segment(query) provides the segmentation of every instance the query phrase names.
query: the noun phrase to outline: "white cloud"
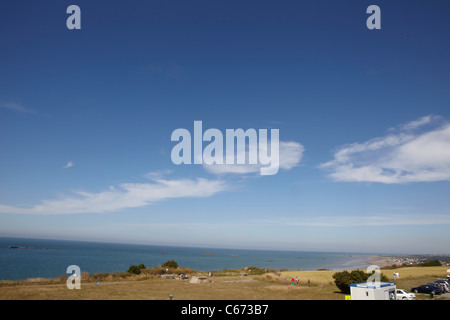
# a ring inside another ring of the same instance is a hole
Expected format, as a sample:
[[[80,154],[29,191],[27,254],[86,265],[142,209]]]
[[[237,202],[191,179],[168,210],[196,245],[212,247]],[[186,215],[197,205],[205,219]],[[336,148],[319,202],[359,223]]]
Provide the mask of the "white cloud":
[[[279,166],[283,169],[289,170],[297,166],[300,162],[303,156],[304,150],[305,150],[303,145],[297,142],[290,141],[286,142],[281,141],[280,144]]]
[[[336,181],[375,182],[390,184],[397,183],[424,182],[450,180],[450,124],[437,126],[438,117],[432,116],[427,116],[401,126],[398,133],[372,139],[363,143],[356,143],[342,147],[334,155],[334,160],[322,164],[318,167],[331,171],[329,176]],[[434,125],[426,131],[415,133],[425,125]]]
[[[403,125],[400,127],[404,130],[411,130],[418,129],[418,128],[431,123],[436,120],[440,119],[440,116],[428,115],[415,120]]]
[[[72,167],[74,165],[73,162],[69,161],[63,168],[63,169]]]
[[[290,141],[286,142],[284,141],[280,141],[279,146],[279,168],[289,170],[299,165],[304,153],[304,149],[303,145],[297,142]],[[204,167],[208,172],[216,174],[242,174],[259,173],[262,166],[261,164],[216,164],[211,165],[203,164]],[[246,152],[248,153],[248,149]]]
[[[161,170],[159,171],[155,171],[146,173],[144,176],[145,177],[149,179],[154,180],[162,179],[164,177],[162,176],[168,175],[174,172],[172,171],[174,170]]]
[[[21,214],[66,214],[89,213],[104,213],[129,208],[134,208],[146,206],[158,201],[161,201],[173,198],[208,197],[228,189],[227,185],[224,181],[203,179],[191,180],[187,179],[181,180],[171,180],[155,179],[153,183],[125,183],[118,186],[118,188],[110,187],[108,190],[97,193],[92,193],[81,191],[75,192],[76,197],[67,197],[57,200],[43,200],[41,203],[29,208],[25,208],[5,205],[0,205],[0,213]]]

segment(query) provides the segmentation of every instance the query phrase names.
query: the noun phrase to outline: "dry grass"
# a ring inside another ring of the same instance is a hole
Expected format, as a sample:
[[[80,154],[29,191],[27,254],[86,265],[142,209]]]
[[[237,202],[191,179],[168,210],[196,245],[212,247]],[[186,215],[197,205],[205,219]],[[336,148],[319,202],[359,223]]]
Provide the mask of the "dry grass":
[[[67,289],[64,277],[53,279],[31,279],[19,282],[9,281],[0,282],[0,300],[26,300],[30,299],[71,300],[87,299],[92,300],[121,300],[132,299],[165,300],[169,299],[169,294],[173,294],[176,300],[278,300],[343,300],[344,296],[334,285],[332,276],[336,271],[289,271],[259,275],[239,276],[235,270],[212,277],[212,283],[202,284],[192,284],[187,280],[173,279],[175,280],[163,279],[151,273],[131,276],[124,274],[106,274],[90,275],[84,274],[81,283],[81,290],[71,290]],[[446,273],[446,267],[424,267],[420,268],[399,268],[400,278],[397,282],[397,287],[409,290],[413,286],[434,280],[437,277],[444,277]],[[301,286],[291,285],[289,279],[299,277]],[[311,279],[311,288],[306,285],[307,279]],[[288,279],[288,284],[284,285],[284,277]],[[386,274],[392,280],[392,272]],[[100,277],[100,285],[95,285]]]
[[[419,277],[429,277],[438,278],[446,278],[447,272],[448,267],[442,266],[435,267],[408,267],[395,269],[385,270],[381,270],[390,280],[394,280],[393,277],[393,272],[398,272],[401,279],[405,278],[409,279],[413,279]]]
[[[229,276],[213,277],[211,283],[201,284],[192,284],[187,280],[173,280],[154,277],[143,279],[139,277],[133,277],[132,280],[128,279],[108,281],[101,281],[98,286],[93,282],[81,281],[81,290],[68,290],[65,283],[53,283],[47,280],[36,282],[4,283],[0,287],[0,300],[42,299],[59,300],[76,300],[80,299],[101,300],[117,299],[121,300],[132,299],[164,300],[169,298],[169,294],[173,294],[175,299],[180,300],[273,300],[281,299],[285,300],[294,299],[298,300],[317,299],[343,299],[343,295],[337,292],[335,285],[322,287],[316,286],[309,288],[305,286],[291,286],[267,277],[268,276]]]
[[[433,281],[437,278],[445,278],[447,274],[446,270],[449,268],[441,265],[440,267],[407,267],[395,269],[381,270],[382,273],[387,276],[390,281],[394,281],[393,274],[393,272],[399,272],[400,280],[405,279],[409,279],[413,280],[417,278],[432,278]],[[292,277],[296,278],[299,277],[301,282],[307,281],[307,279],[311,279],[311,282],[315,282],[321,284],[325,284],[333,281],[332,275],[337,271],[323,270],[318,271],[284,271],[280,273],[282,278],[286,277],[289,281]],[[395,282],[397,282],[396,278]]]
[[[295,279],[299,278],[300,284],[306,284],[309,278],[311,285],[324,285],[334,281],[332,275],[337,271],[326,270],[320,271],[285,271],[281,272],[281,277],[284,282],[284,277],[286,277],[288,282],[290,282],[291,278]]]

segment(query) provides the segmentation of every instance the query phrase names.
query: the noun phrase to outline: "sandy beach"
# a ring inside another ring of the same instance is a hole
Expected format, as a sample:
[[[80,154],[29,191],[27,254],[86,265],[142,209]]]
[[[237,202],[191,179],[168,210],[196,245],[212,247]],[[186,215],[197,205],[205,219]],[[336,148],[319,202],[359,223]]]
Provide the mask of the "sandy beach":
[[[390,260],[389,257],[383,256],[376,256],[369,260],[369,262],[373,265],[375,265],[380,267],[381,268],[388,266],[389,266],[392,264],[388,261]]]

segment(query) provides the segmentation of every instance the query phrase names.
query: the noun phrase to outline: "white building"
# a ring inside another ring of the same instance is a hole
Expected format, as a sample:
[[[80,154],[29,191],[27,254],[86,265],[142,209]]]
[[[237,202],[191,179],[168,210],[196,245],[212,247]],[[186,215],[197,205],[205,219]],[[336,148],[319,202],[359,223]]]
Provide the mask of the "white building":
[[[381,282],[376,285],[375,284],[359,283],[351,284],[350,286],[351,300],[395,300],[396,298],[395,294],[396,290],[396,284],[388,282]]]

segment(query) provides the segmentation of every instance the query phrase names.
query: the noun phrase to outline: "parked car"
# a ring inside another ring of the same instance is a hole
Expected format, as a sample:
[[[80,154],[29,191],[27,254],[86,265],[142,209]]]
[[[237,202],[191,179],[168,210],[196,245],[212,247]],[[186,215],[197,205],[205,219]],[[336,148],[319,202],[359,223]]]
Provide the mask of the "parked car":
[[[448,292],[450,291],[450,284],[448,280],[447,279],[439,278],[434,282],[439,283],[443,283],[445,288],[445,291]]]
[[[436,281],[441,282],[445,282],[448,286],[450,283],[450,279],[442,278],[437,278]]]
[[[441,294],[442,292],[442,290],[438,287],[434,285],[427,284],[416,287],[413,287],[411,290],[412,292],[417,293],[424,293]]]
[[[448,287],[446,283],[436,281],[432,283],[430,283],[428,284],[433,285],[439,287],[442,291],[443,293],[448,292]]]
[[[409,291],[402,289],[396,289],[396,299],[399,300],[415,300],[416,298],[415,294],[409,292]]]
[[[440,283],[432,282],[431,283],[427,283],[427,285],[434,286],[438,287],[442,292],[443,293],[445,292],[444,285]]]

